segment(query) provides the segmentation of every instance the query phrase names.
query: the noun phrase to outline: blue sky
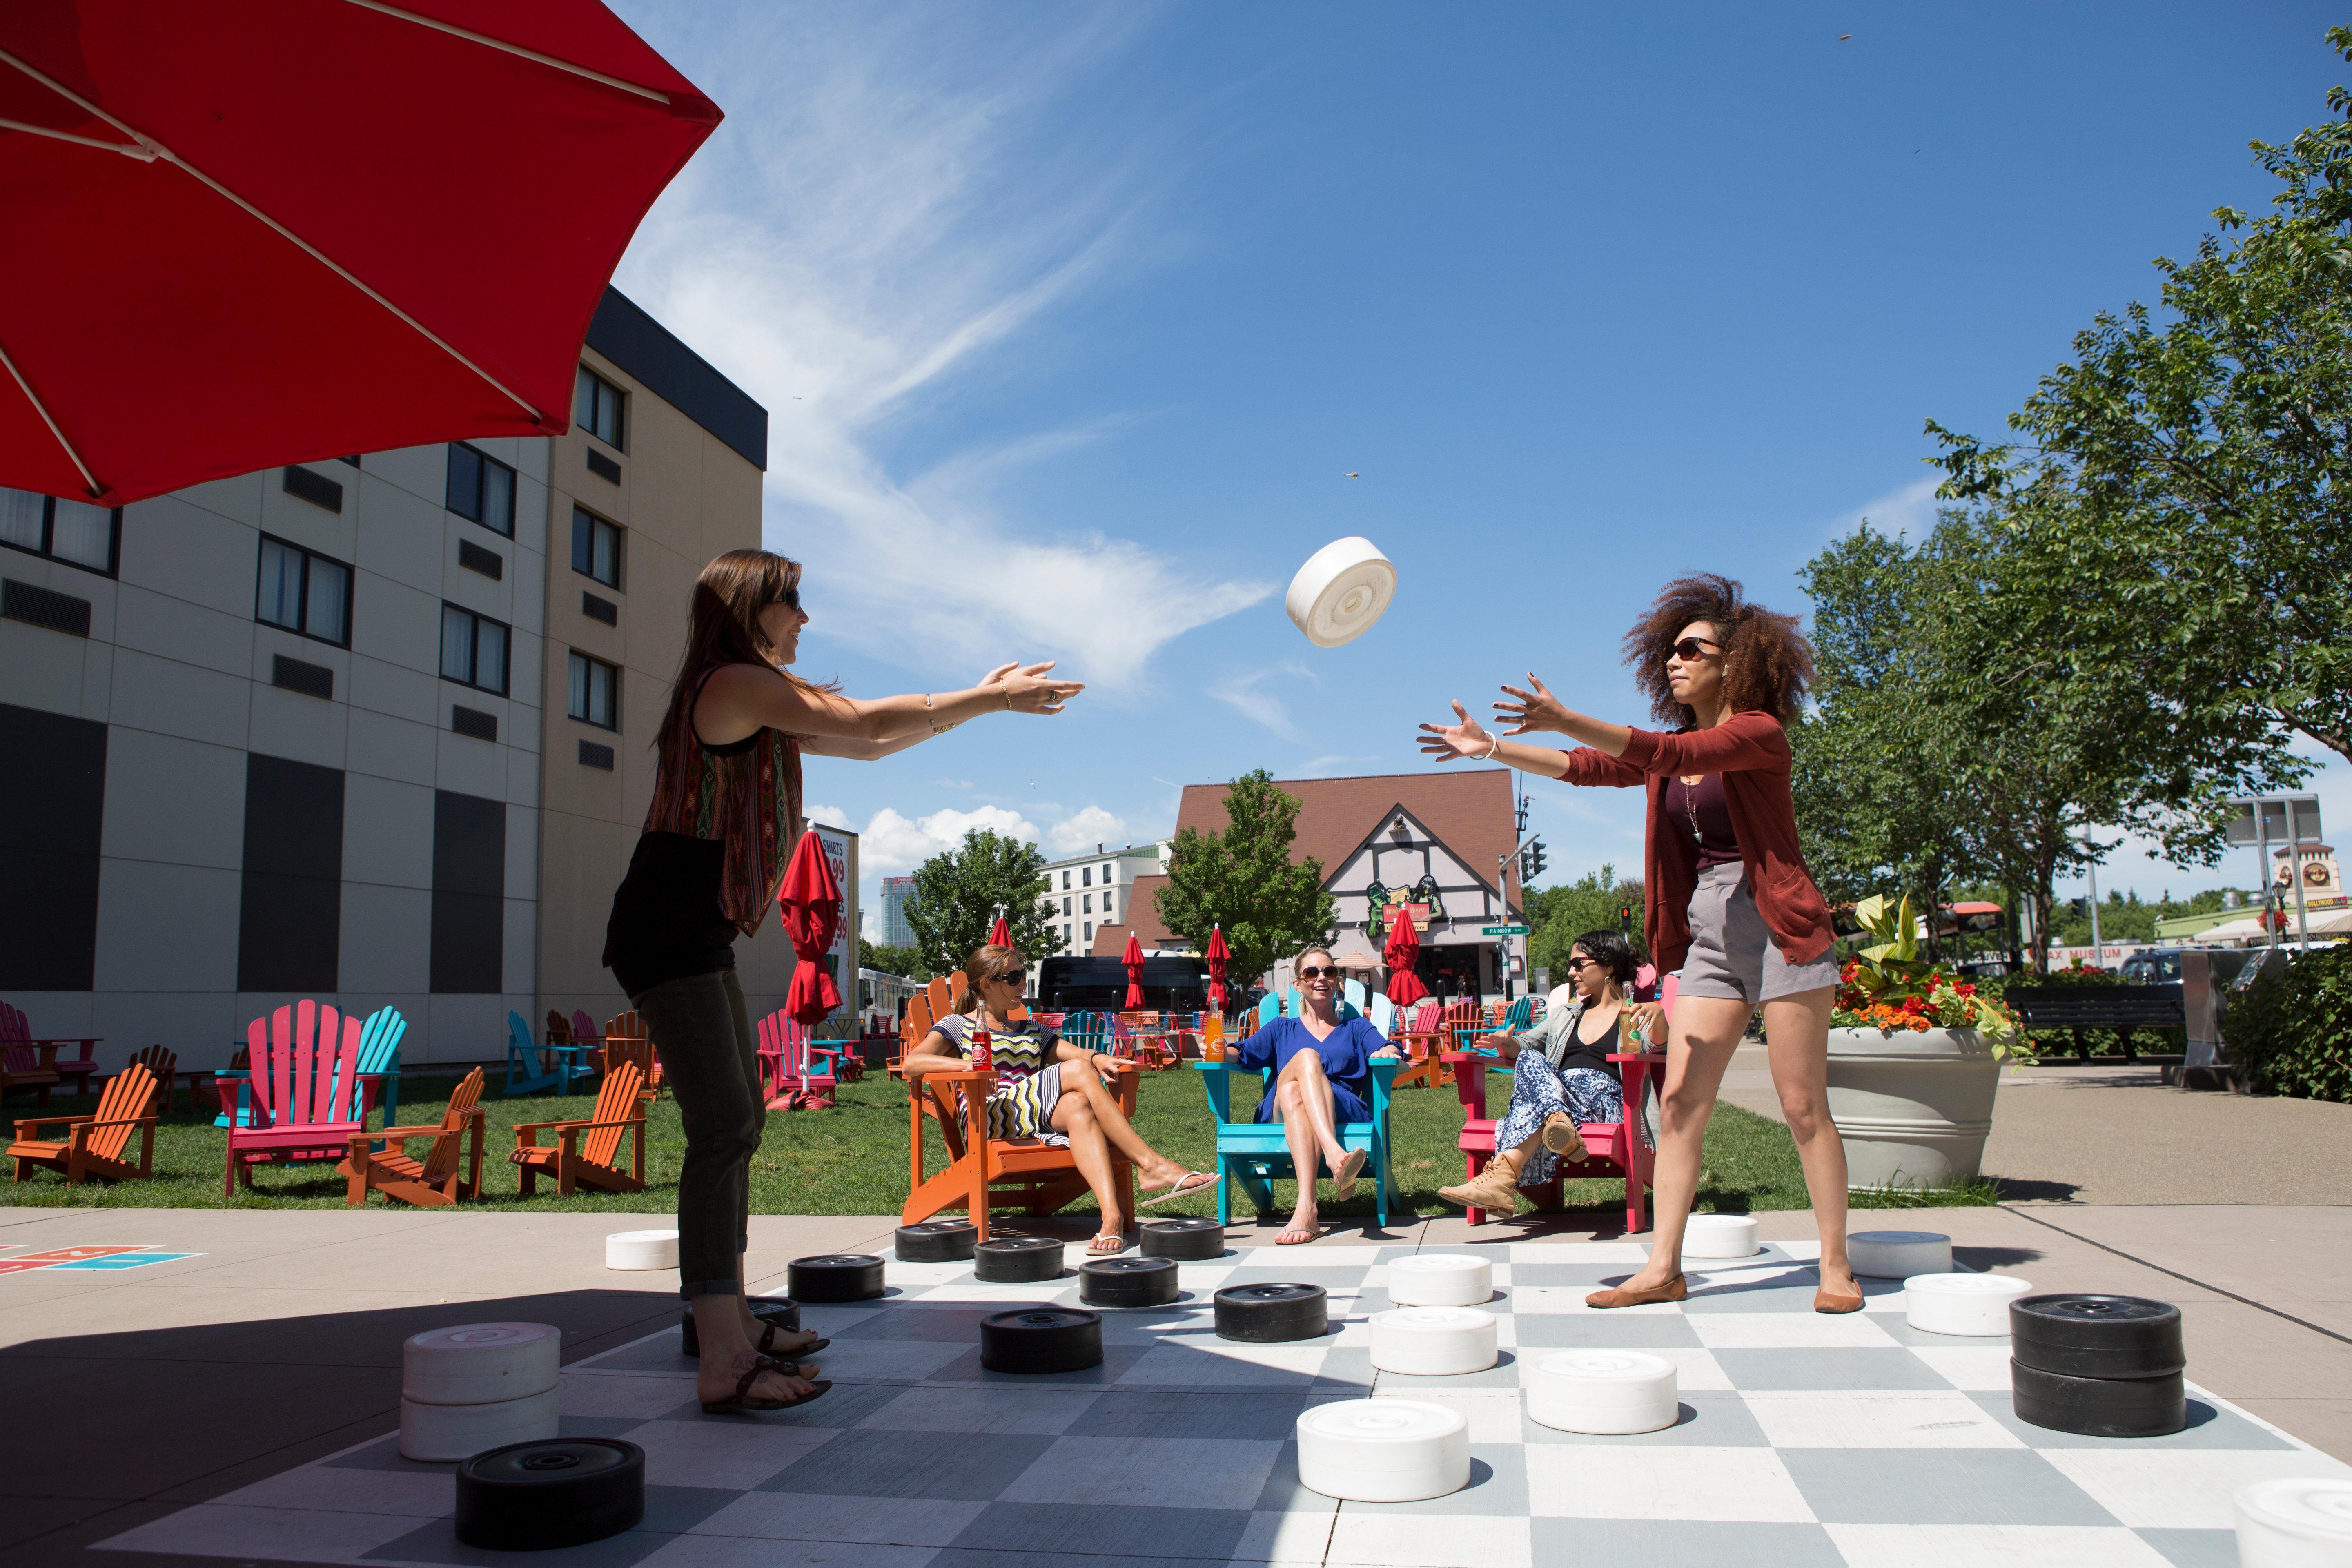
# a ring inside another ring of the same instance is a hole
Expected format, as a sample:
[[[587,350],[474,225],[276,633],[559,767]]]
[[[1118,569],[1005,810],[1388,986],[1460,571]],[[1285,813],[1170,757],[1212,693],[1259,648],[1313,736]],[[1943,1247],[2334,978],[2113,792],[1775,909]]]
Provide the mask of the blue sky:
[[[1898,528],[1932,515],[1922,418],[1992,433],[2096,310],[2155,294],[2151,257],[2190,251],[2216,205],[2268,200],[2245,142],[2291,136],[2347,74],[2320,38],[2334,15],[2316,5],[1591,6],[656,4],[619,0],[615,9],[727,109],[729,119],[648,217],[616,280],[772,409],[765,542],[808,563],[803,670],[863,695],[967,685],[999,659],[1052,658],[1093,688],[1061,719],[992,718],[878,764],[811,761],[811,814],[862,831],[868,886],[982,824],[1068,851],[1165,835],[1181,786],[1265,765],[1278,777],[1420,770],[1412,726],[1531,668],[1586,711],[1641,722],[1617,641],[1660,581],[1689,569],[1727,572],[1767,604],[1804,611],[1797,569],[1863,515]],[[1345,534],[1368,535],[1398,564],[1400,594],[1383,622],[1344,649],[1315,649],[1283,616],[1281,592],[1307,554]],[[1531,783],[1555,879],[1638,862],[1639,798]],[[2251,853],[2214,871],[2165,868],[2125,845],[2101,882],[2154,894],[2251,878]],[[2331,823],[2352,812],[2352,775],[2321,777]]]

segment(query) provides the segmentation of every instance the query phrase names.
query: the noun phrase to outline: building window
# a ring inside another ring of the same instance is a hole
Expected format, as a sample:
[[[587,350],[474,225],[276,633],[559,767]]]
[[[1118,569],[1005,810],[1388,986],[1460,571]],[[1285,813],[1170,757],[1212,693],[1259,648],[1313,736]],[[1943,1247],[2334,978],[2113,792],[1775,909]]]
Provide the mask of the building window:
[[[506,537],[513,538],[515,528],[515,469],[463,443],[452,443],[448,449],[446,509],[476,521]]]
[[[1102,911],[1107,917],[1114,912],[1112,896],[1109,892],[1106,891],[1102,896]]]
[[[1066,917],[1073,914],[1072,900],[1069,897],[1064,897],[1061,901],[1062,907],[1060,912]]]
[[[1104,876],[1102,879],[1105,886],[1111,885],[1113,879],[1111,865],[1106,864],[1103,868]]]
[[[0,543],[111,577],[117,572],[121,510],[99,508],[79,501],[0,488]]]
[[[624,392],[583,365],[579,369],[575,399],[574,422],[584,431],[617,449],[624,449]]]
[[[1072,887],[1072,873],[1066,868],[1062,873],[1062,887],[1066,891]],[[1066,900],[1066,913],[1067,912]]]
[[[575,505],[572,521],[572,569],[615,590],[620,586],[621,555],[621,529]]]
[[[1081,887],[1092,886],[1091,867],[1081,868]]]
[[[1083,922],[1085,940],[1091,942],[1094,931],[1094,923],[1090,921]]]
[[[620,671],[616,667],[573,650],[570,655],[570,696],[568,711],[571,718],[607,730],[617,730]]]
[[[509,627],[446,603],[443,604],[441,675],[446,679],[502,696],[508,693]]]
[[[338,647],[350,646],[352,576],[350,566],[268,535],[261,536],[256,619]]]
[[[1083,912],[1093,913],[1093,898],[1091,894],[1082,895]]]

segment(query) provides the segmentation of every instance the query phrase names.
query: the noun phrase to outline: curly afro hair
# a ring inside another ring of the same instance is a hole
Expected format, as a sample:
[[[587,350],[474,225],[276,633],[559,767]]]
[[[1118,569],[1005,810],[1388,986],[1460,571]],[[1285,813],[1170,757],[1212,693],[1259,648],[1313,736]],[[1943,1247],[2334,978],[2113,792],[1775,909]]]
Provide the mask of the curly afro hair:
[[[1797,617],[1775,613],[1745,599],[1741,584],[1716,574],[1699,574],[1673,580],[1660,591],[1649,611],[1625,636],[1622,648],[1639,687],[1650,699],[1654,716],[1664,724],[1686,727],[1696,721],[1692,709],[1674,699],[1664,662],[1685,626],[1696,621],[1713,625],[1724,651],[1724,679],[1729,711],[1762,710],[1788,723],[1796,718],[1815,671],[1814,648],[1800,631]]]

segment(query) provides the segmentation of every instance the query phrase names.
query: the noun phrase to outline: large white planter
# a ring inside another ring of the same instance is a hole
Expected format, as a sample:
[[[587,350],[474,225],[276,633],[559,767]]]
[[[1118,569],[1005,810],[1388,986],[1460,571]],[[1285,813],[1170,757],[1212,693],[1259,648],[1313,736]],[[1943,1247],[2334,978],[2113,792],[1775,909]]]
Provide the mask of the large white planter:
[[[1929,1185],[1976,1178],[1991,1121],[2000,1064],[1975,1029],[1935,1029],[1883,1034],[1874,1028],[1832,1028],[1828,1039],[1828,1108],[1844,1143],[1852,1186]]]

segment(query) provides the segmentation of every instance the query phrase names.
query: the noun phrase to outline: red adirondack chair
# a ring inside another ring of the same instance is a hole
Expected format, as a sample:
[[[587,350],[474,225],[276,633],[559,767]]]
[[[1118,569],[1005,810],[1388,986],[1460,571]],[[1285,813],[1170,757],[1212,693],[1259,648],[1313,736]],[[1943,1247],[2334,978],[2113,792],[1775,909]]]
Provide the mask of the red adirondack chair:
[[[16,1137],[6,1153],[15,1163],[15,1182],[25,1182],[37,1165],[64,1173],[69,1184],[78,1185],[89,1174],[116,1180],[144,1179],[151,1175],[155,1117],[156,1081],[144,1066],[135,1064],[110,1080],[93,1116],[17,1120]],[[141,1132],[142,1149],[137,1166],[121,1159],[132,1130]],[[46,1125],[68,1129],[64,1142],[43,1142],[29,1136]]]
[[[248,1126],[238,1127],[238,1082],[223,1079],[218,1085],[226,1127],[225,1195],[233,1197],[240,1179],[249,1187],[253,1165],[302,1160],[342,1160],[352,1133],[364,1131],[364,1101],[356,1068],[363,1022],[327,1005],[306,998],[294,1005],[278,1007],[268,1020],[256,1018],[248,1026],[251,1101]]]
[[[758,1054],[770,1110],[828,1108],[835,1104],[840,1049],[816,1045],[805,1026],[780,1009],[758,1023]]]
[[[172,1110],[178,1074],[175,1053],[159,1043],[134,1053],[126,1066],[145,1066],[158,1085],[157,1104],[165,1114]],[[194,1109],[197,1073],[188,1074]]]
[[[31,1088],[37,1091],[37,1104],[47,1105],[51,1089],[62,1080],[72,1079],[76,1092],[87,1092],[88,1079],[99,1068],[91,1053],[102,1037],[34,1038],[26,1015],[12,1005],[0,1001],[0,1097],[16,1088]],[[78,1057],[62,1062],[57,1059],[58,1051],[68,1044],[78,1047]]]

